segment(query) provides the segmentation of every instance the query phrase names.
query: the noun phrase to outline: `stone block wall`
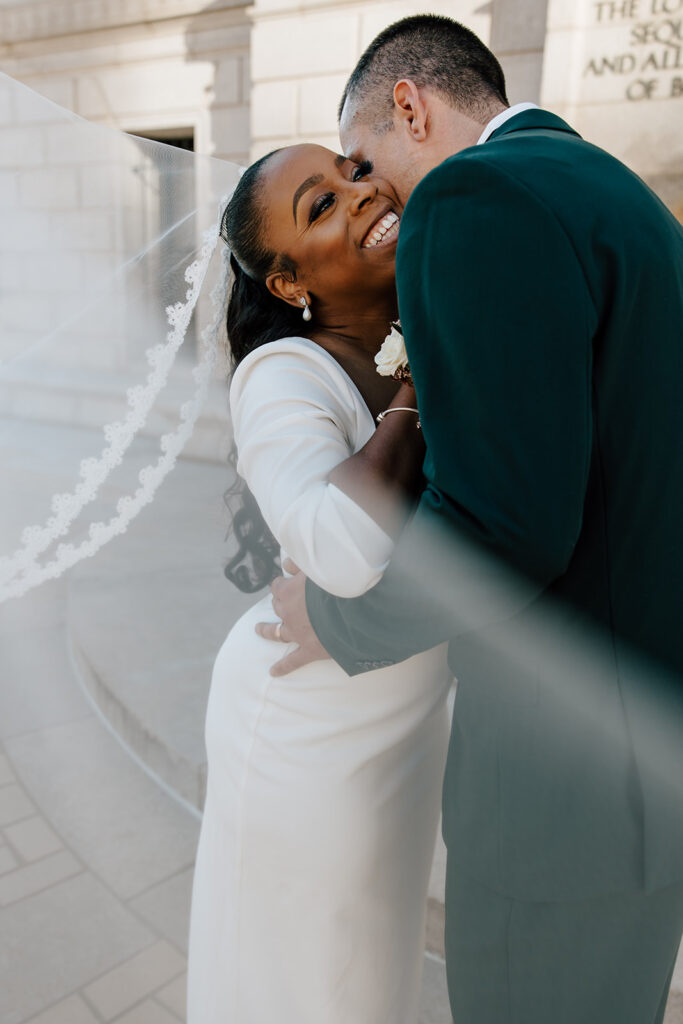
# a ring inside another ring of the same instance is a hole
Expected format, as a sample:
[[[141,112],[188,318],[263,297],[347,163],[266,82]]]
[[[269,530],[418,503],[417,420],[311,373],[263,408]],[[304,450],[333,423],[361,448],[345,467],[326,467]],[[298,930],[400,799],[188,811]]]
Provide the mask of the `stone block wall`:
[[[169,138],[193,134],[196,151],[244,164],[249,153],[250,28],[245,0],[137,0],[135,4],[119,0],[27,0],[19,6],[0,6],[0,69],[61,105],[93,121],[127,131]]]
[[[252,158],[288,141],[314,141],[337,148],[336,111],[343,86],[358,57],[374,36],[391,22],[414,13],[437,13],[453,17],[471,28],[494,49],[505,69],[511,103],[540,100],[547,0],[498,0],[484,5],[468,0],[360,2],[353,0],[312,0],[303,6],[282,0],[256,0],[253,11]]]
[[[475,0],[348,0],[309,0],[304,4],[286,0],[255,0],[252,11],[251,158],[255,159],[276,147],[294,142],[313,141],[338,150],[337,107],[344,84],[357,59],[378,32],[394,21],[411,14],[428,12],[447,15],[465,23],[488,42],[491,36],[492,15],[497,3],[483,5]],[[540,57],[536,77],[540,82]],[[539,0],[526,0],[533,7]]]
[[[218,199],[224,193],[232,173],[228,165],[177,151],[171,174],[166,171],[168,147],[82,121],[5,76],[0,76],[0,197],[3,229],[0,235],[0,362],[4,363],[0,389],[0,413],[98,427],[125,415],[126,388],[143,383],[150,369],[144,355],[149,348],[164,341],[169,329],[164,307],[185,297],[184,271],[206,227],[215,222]],[[168,419],[192,390],[185,385],[177,393],[166,388],[146,428],[155,434],[171,428]],[[192,323],[173,372],[181,381],[193,359],[196,337]],[[220,412],[221,429],[225,430],[225,370],[220,367],[213,412],[207,411],[201,429]],[[199,452],[215,458],[225,454],[213,432]],[[187,220],[182,216],[195,208],[200,197],[199,212]],[[204,309],[201,323],[209,322],[209,309]],[[147,260],[138,261],[137,255],[150,251]]]
[[[150,301],[134,311],[113,300],[108,313],[82,320],[72,316],[113,272],[201,198],[215,194],[209,161],[171,184],[164,179],[163,160],[137,142],[115,135],[115,153],[107,155],[106,140],[99,153],[87,133],[74,132],[44,105],[0,87],[0,201],[22,206],[22,230],[15,239],[8,231],[9,214],[3,218],[5,231],[0,244],[0,271],[3,280],[2,357],[30,350],[36,341],[50,336],[48,349],[62,393],[21,389],[18,378],[8,393],[15,409],[59,419],[100,424],[109,393],[123,393],[143,363],[145,349],[166,336],[164,306],[185,296],[182,266],[170,286],[159,278],[149,282]],[[195,151],[245,165],[249,156],[250,25],[244,0],[31,0],[0,4],[0,70],[91,122],[126,132],[163,139],[193,136]],[[198,220],[177,230],[166,244],[188,254],[202,240]],[[197,333],[192,325],[173,373],[182,376],[192,359]],[[225,420],[224,366],[217,372],[221,420]],[[59,261],[50,258],[48,239],[62,247]],[[48,291],[52,303],[34,301],[32,295]],[[208,299],[199,310],[202,325],[210,314]],[[69,325],[53,337],[55,325]],[[112,171],[120,161],[120,175]]]

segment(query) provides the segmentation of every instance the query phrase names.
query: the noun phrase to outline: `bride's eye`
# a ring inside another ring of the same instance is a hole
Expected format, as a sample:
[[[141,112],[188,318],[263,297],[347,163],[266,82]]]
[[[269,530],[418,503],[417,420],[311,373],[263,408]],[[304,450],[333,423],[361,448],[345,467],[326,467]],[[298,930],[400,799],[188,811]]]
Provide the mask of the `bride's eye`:
[[[372,173],[373,167],[374,166],[372,162],[368,160],[362,160],[353,170],[351,180],[353,182],[357,182],[362,178]]]
[[[308,219],[310,224],[314,221],[327,209],[335,202],[335,193],[329,192],[318,197],[313,203],[310,210]]]

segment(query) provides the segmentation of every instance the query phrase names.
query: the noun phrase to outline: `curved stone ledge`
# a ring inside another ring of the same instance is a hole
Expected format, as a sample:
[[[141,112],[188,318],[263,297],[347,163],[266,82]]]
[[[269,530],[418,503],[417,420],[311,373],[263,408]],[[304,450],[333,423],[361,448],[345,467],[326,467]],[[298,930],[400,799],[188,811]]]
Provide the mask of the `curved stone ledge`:
[[[163,737],[155,734],[147,723],[138,717],[133,710],[126,705],[116,692],[116,686],[112,687],[100,677],[76,639],[69,633],[70,652],[79,680],[111,730],[127,750],[132,752],[150,774],[200,815],[202,810],[206,792],[206,763],[183,756],[169,746]]]
[[[225,580],[222,570],[228,556],[224,540],[227,520],[221,495],[231,481],[227,466],[180,460],[152,505],[144,509],[123,537],[115,539],[93,559],[84,561],[71,572],[67,592],[67,627],[72,656],[85,688],[115,734],[170,789],[200,811],[203,805],[206,775],[204,740],[204,718],[214,658],[232,624],[255,599],[239,593]],[[137,472],[154,442],[138,441],[139,457],[133,469]]]

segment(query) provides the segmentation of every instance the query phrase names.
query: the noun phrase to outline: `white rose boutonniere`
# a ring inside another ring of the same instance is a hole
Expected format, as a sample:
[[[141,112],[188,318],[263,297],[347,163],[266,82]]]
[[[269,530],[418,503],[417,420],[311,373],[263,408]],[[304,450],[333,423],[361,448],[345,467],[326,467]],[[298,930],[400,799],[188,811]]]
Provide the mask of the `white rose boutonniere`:
[[[412,383],[408,359],[400,323],[399,321],[391,323],[391,330],[374,359],[377,366],[377,372],[383,376],[390,376],[394,379],[406,383]]]

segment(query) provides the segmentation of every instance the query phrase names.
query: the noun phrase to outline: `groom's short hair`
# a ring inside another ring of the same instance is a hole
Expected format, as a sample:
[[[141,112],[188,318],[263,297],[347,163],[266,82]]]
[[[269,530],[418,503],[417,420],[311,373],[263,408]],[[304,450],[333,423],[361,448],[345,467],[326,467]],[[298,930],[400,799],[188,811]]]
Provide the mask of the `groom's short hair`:
[[[338,116],[340,121],[345,104],[350,100],[355,104],[363,121],[372,123],[378,133],[392,128],[393,89],[396,82],[403,78],[412,79],[417,86],[433,88],[450,104],[466,113],[477,115],[494,99],[508,105],[504,74],[499,61],[474,32],[450,18],[436,15],[416,15],[402,19],[383,30],[367,48],[359,60],[347,83],[339,105]]]

